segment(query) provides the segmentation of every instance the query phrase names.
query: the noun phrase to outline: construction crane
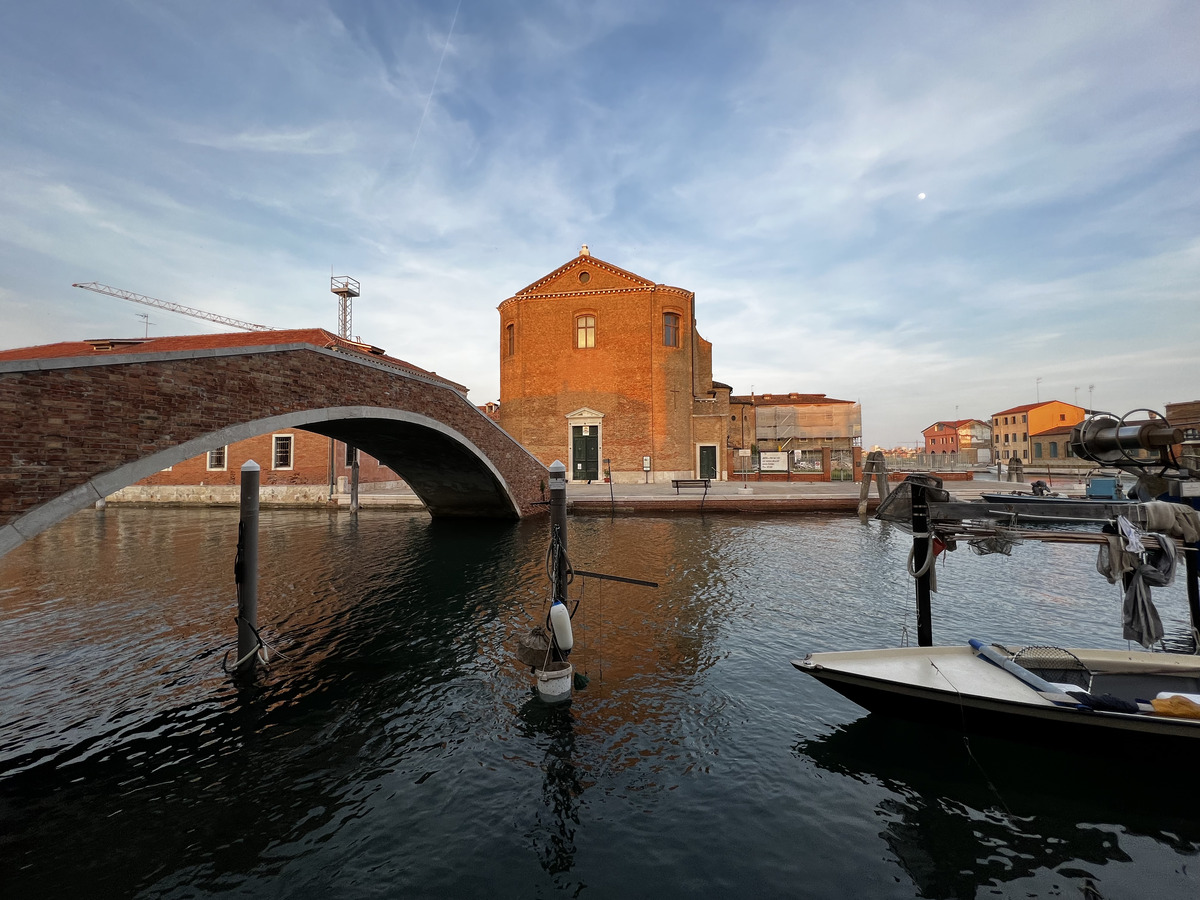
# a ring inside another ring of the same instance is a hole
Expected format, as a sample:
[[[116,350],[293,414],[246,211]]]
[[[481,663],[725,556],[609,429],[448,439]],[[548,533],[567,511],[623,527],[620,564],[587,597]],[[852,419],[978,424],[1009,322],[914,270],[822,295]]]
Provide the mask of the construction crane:
[[[188,316],[248,331],[267,331],[278,330],[268,326],[256,324],[195,309],[102,284],[91,281],[91,283],[74,283],[72,286],[166,310]]]

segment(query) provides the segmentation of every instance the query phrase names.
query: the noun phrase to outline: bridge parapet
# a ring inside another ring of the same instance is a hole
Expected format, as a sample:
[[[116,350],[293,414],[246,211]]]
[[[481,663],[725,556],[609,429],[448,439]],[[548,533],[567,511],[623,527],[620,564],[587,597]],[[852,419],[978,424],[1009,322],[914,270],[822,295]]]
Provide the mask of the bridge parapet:
[[[374,456],[404,477],[434,516],[517,517],[539,512],[547,469],[470,402],[454,383],[392,358],[300,341],[271,343],[272,333],[255,333],[255,345],[154,351],[152,341],[131,352],[58,358],[0,358],[0,554],[96,500],[175,463],[222,445],[284,427],[305,429],[346,441]]]

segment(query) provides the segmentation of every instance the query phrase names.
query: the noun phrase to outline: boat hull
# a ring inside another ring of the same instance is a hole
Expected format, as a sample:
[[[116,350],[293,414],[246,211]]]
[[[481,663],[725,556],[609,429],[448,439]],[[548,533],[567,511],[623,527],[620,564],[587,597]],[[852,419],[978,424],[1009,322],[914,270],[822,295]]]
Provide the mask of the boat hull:
[[[1131,713],[1102,712],[1056,704],[982,660],[968,658],[970,651],[957,648],[903,648],[891,651],[864,651],[810,655],[792,664],[871,713],[930,723],[949,729],[1103,751],[1121,752],[1135,746],[1142,752],[1152,746],[1157,752],[1195,754],[1200,748],[1200,720]],[[940,674],[927,679],[919,667],[922,660]],[[898,662],[887,675],[889,656]],[[1189,665],[1171,667],[1186,671]]]

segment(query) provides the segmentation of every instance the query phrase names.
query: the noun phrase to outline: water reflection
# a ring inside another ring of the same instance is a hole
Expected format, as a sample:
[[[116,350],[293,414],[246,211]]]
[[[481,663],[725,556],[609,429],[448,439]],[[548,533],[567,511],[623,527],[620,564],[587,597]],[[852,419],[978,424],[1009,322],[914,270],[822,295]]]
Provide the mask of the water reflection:
[[[575,761],[576,746],[574,717],[570,707],[565,705],[549,706],[532,696],[519,710],[523,734],[544,744],[542,800],[545,814],[536,816],[536,828],[528,834],[543,868],[549,874],[556,877],[570,872],[574,865],[576,829],[580,826],[579,807],[584,785]]]
[[[220,658],[233,643],[235,510],[111,510],[73,518],[0,561],[0,867],[3,895],[92,894],[162,896],[253,894],[540,896],[589,891],[599,896],[737,893],[888,894],[962,895],[995,882],[1011,893],[1053,893],[1043,877],[1096,877],[1106,893],[1122,860],[1183,872],[1197,851],[1197,829],[1172,810],[1148,809],[1069,755],[988,759],[990,745],[971,742],[983,772],[952,739],[940,747],[864,721],[840,697],[792,670],[787,661],[811,649],[892,644],[912,601],[904,564],[910,539],[850,520],[724,518],[584,519],[569,522],[570,553],[576,567],[660,582],[660,589],[577,580],[576,667],[592,679],[569,707],[547,708],[533,698],[531,673],[516,660],[516,640],[546,615],[545,522],[489,525],[432,522],[423,515],[374,512],[357,520],[321,512],[263,512],[259,623],[286,655],[251,684],[238,686],[221,674]],[[1033,578],[1007,560],[952,561],[944,571],[934,633],[945,643],[966,636],[1060,639],[1099,632],[1091,605],[1110,588],[1092,567],[1068,569],[1045,552],[1033,557]],[[1164,774],[1145,794],[1188,791],[1189,781]],[[1045,770],[1031,788],[1021,777],[1034,764]]]
[[[1131,860],[1122,845],[1132,835],[1145,835],[1189,857],[1200,851],[1200,825],[1194,817],[1195,792],[1154,770],[1151,761],[1107,761],[1078,752],[978,736],[967,738],[956,732],[869,714],[822,737],[798,739],[792,751],[827,772],[888,789],[875,808],[885,842],[924,897],[974,897],[981,887],[1010,885],[1035,876],[1049,876],[1084,893],[1103,889],[1103,869],[1113,862]]]

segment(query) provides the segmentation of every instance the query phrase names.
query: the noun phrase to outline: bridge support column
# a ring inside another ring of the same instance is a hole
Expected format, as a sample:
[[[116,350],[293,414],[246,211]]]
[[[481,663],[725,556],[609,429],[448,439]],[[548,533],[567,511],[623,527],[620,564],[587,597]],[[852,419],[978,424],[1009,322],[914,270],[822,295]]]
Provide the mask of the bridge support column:
[[[240,516],[237,560],[235,564],[235,579],[238,603],[237,622],[238,642],[236,671],[251,671],[260,646],[257,629],[258,545],[259,517],[260,465],[249,459],[241,468]]]

